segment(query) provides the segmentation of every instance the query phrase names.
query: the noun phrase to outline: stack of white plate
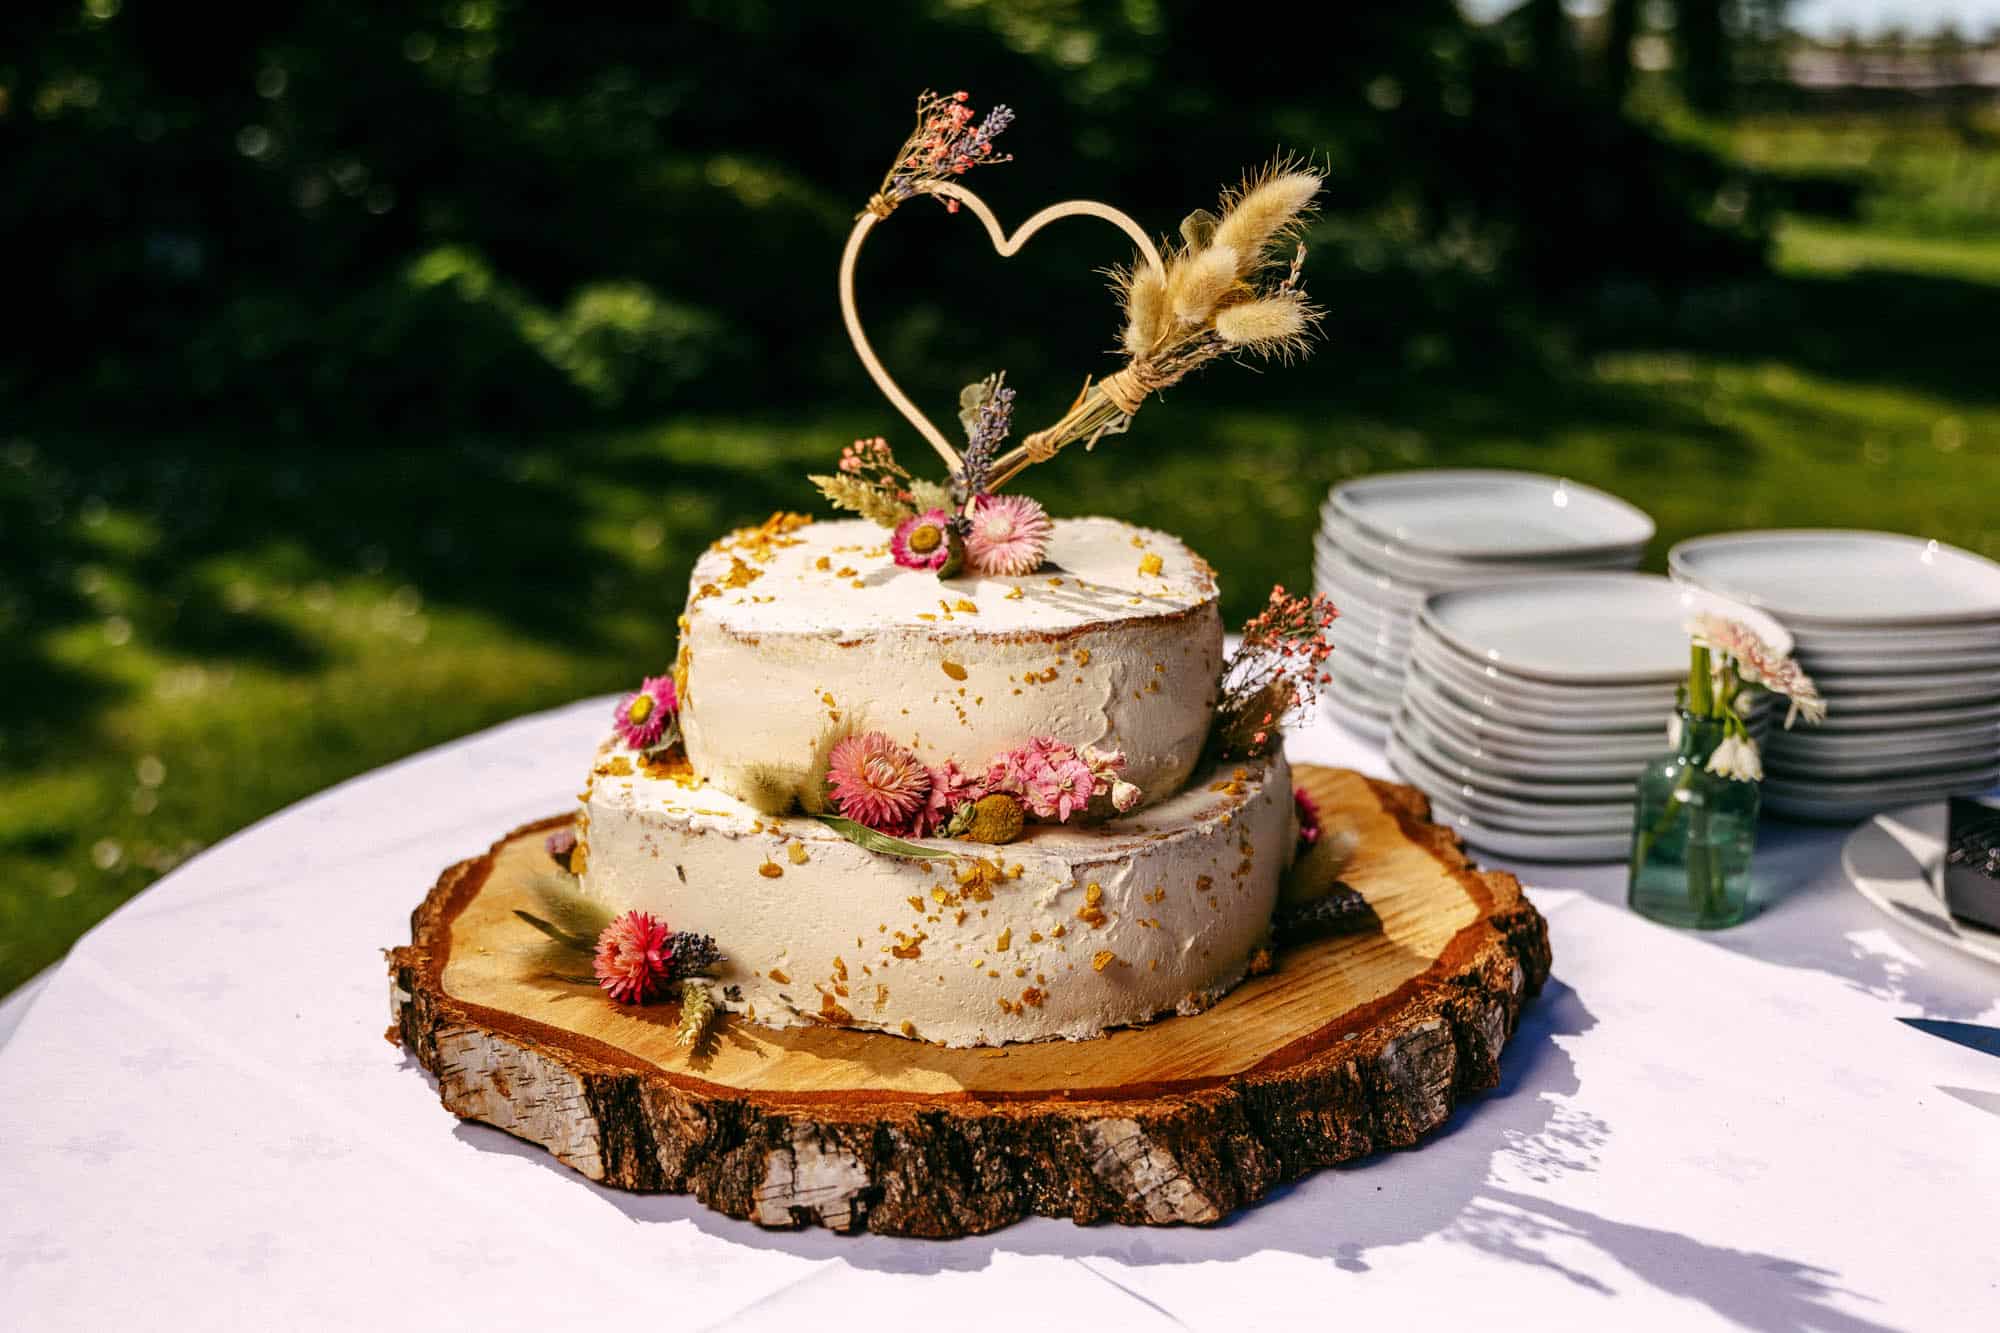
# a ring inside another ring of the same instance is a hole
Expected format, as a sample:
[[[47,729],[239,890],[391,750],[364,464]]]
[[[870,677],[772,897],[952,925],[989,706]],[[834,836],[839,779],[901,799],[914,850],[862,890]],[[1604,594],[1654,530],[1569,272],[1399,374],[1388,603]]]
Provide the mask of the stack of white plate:
[[[1627,503],[1588,486],[1540,474],[1487,470],[1442,470],[1377,475],[1337,485],[1322,508],[1322,530],[1315,542],[1315,584],[1341,611],[1331,636],[1336,646],[1327,693],[1329,709],[1347,725],[1377,740],[1385,736],[1402,689],[1418,610],[1429,593],[1585,569],[1616,570],[1635,568],[1655,528],[1650,518]]]
[[[1623,859],[1629,848],[1637,777],[1647,762],[1670,751],[1666,732],[1688,664],[1687,619],[1708,610],[1743,620],[1782,647],[1791,643],[1783,627],[1747,606],[1658,576],[1615,572],[1549,577],[1433,594],[1425,600],[1412,634],[1407,683],[1394,719],[1387,757],[1396,772],[1431,798],[1433,815],[1483,851],[1530,860],[1586,861]],[[1767,735],[1772,710],[1766,705],[1751,720],[1753,734]]]
[[[1669,554],[1675,578],[1764,609],[1792,632],[1800,664],[1814,677],[1830,706],[1826,723],[1774,734],[1765,750],[1764,808],[1793,817],[1832,820],[1858,818],[1883,809],[1985,789],[2000,780],[2000,565],[1956,548],[1914,537],[1864,531],[1796,530],[1723,534],[1684,541]]]

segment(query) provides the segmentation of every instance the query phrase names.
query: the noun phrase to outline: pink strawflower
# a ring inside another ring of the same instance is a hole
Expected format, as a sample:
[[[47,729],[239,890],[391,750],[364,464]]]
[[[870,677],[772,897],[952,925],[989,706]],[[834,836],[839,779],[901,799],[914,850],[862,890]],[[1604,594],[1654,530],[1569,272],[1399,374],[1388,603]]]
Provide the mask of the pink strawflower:
[[[1080,759],[1072,758],[1044,764],[1030,778],[1024,796],[1031,811],[1039,818],[1067,822],[1072,814],[1081,813],[1087,806],[1096,788],[1096,780],[1087,764]]]
[[[985,495],[978,499],[965,540],[967,561],[973,572],[993,576],[1018,576],[1032,573],[1043,564],[1054,527],[1042,505],[1026,495]]]
[[[941,509],[933,509],[904,520],[895,530],[889,544],[895,564],[905,568],[933,571],[943,571],[952,556],[953,536],[950,527],[950,515]]]
[[[879,831],[898,832],[907,830],[925,808],[932,784],[931,773],[916,755],[881,732],[871,732],[841,740],[831,751],[828,777],[829,795],[841,814]]]
[[[1298,840],[1301,847],[1309,847],[1317,842],[1321,834],[1321,826],[1318,804],[1303,787],[1294,787],[1294,797],[1299,829]]]
[[[663,995],[669,984],[673,954],[672,936],[666,923],[647,913],[634,910],[615,918],[599,935],[592,964],[600,987],[617,1003],[637,1005],[647,1004]]]
[[[614,716],[615,731],[622,742],[633,750],[645,752],[659,745],[669,725],[677,715],[677,698],[672,676],[645,677],[639,690],[625,695],[618,703]]]
[[[925,806],[915,822],[913,831],[920,836],[930,836],[949,822],[961,806],[975,802],[989,793],[983,777],[963,772],[955,762],[947,760],[943,765],[930,768],[930,788]]]
[[[1745,624],[1713,613],[1696,614],[1685,628],[1695,642],[1733,660],[1738,675],[1744,682],[1764,688],[1787,699],[1788,709],[1785,725],[1788,729],[1801,714],[1816,725],[1826,717],[1827,706],[1815,683],[1793,658],[1781,654]]]

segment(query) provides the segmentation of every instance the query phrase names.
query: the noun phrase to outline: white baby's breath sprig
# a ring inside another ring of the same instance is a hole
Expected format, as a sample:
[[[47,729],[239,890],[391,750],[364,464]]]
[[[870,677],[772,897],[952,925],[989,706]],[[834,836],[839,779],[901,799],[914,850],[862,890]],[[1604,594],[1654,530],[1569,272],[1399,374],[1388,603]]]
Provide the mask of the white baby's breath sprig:
[[[1728,735],[1720,742],[1704,765],[1708,772],[1738,781],[1759,782],[1764,778],[1760,752],[1755,740],[1747,736]]]

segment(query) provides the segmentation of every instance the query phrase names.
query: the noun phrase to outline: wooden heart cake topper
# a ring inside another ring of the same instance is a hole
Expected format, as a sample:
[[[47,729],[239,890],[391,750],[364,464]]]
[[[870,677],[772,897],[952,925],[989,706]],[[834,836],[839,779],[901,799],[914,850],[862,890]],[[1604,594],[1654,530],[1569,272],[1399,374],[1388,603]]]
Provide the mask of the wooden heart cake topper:
[[[978,117],[965,93],[925,93],[918,98],[916,124],[879,188],[856,219],[840,263],[839,292],[844,322],[859,359],[884,396],[936,451],[948,470],[944,483],[916,477],[902,466],[884,439],[858,441],[843,453],[837,473],[811,478],[830,502],[896,530],[890,549],[897,563],[950,577],[961,571],[1005,575],[1033,572],[1048,537],[1049,518],[1033,500],[996,493],[1024,469],[1079,441],[1089,448],[1102,438],[1124,432],[1146,399],[1216,358],[1248,354],[1287,359],[1306,350],[1321,312],[1307,300],[1300,277],[1306,247],[1296,239],[1323,180],[1316,170],[1279,158],[1223,194],[1219,215],[1200,209],[1181,221],[1178,242],[1158,246],[1130,216],[1106,204],[1078,199],[1045,207],[1008,236],[988,206],[958,181],[971,168],[1012,160],[994,147],[1014,115],[1005,105]],[[1089,377],[1063,416],[1008,448],[1014,393],[999,371],[962,392],[959,412],[967,443],[957,448],[896,383],[867,340],[854,296],[854,275],[862,244],[899,206],[920,195],[936,199],[954,214],[966,208],[980,219],[996,252],[1008,258],[1048,224],[1068,216],[1096,217],[1116,225],[1135,245],[1134,261],[1112,273],[1124,320],[1119,339],[1124,363],[1102,378]]]
[[[1049,206],[1031,216],[1009,237],[987,204],[966,188],[950,181],[925,181],[912,188],[969,209],[981,220],[996,252],[1004,258],[1014,256],[1026,242],[1047,225],[1062,218],[1077,216],[1098,217],[1114,224],[1131,238],[1154,281],[1165,285],[1165,267],[1155,243],[1129,215],[1101,202],[1074,200]],[[854,274],[861,247],[874,227],[889,216],[889,210],[878,211],[872,206],[857,218],[843,253],[839,274],[839,292],[845,325],[858,357],[881,392],[936,450],[954,476],[962,467],[961,453],[901,389],[877,357],[863,329],[854,292]]]

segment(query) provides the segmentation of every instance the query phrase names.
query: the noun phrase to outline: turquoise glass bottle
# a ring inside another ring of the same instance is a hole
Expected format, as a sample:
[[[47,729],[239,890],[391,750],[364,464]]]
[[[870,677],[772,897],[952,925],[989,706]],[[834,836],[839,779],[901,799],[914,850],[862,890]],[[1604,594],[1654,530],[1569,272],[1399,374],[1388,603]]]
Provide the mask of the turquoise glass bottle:
[[[1630,908],[1650,919],[1681,928],[1711,929],[1735,925],[1748,914],[1751,894],[1751,871],[1760,801],[1759,784],[1708,772],[1705,766],[1726,735],[1724,720],[1681,710],[1677,748],[1648,764],[1639,776],[1628,893]]]

